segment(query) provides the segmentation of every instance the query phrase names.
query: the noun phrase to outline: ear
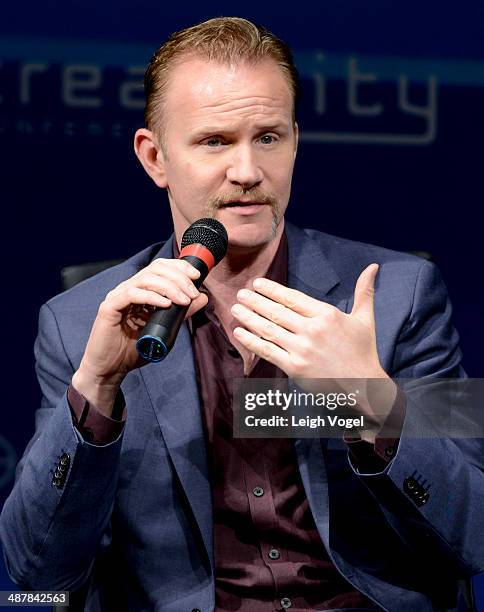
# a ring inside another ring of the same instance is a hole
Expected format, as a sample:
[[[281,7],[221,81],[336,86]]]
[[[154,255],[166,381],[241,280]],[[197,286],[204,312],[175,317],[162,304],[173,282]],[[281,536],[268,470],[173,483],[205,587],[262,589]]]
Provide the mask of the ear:
[[[167,188],[167,182],[165,168],[165,158],[157,138],[153,132],[145,128],[141,128],[136,131],[134,138],[134,150],[144,169],[159,188]]]
[[[297,122],[294,122],[295,141],[294,156],[294,160],[296,157],[298,147],[299,135],[299,130]]]

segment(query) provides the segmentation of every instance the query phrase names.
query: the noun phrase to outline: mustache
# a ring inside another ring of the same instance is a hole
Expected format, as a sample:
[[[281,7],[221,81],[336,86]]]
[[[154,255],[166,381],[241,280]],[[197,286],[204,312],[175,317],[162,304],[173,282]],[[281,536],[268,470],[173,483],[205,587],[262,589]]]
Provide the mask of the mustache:
[[[243,203],[250,203],[250,202],[267,205],[271,206],[274,211],[278,209],[277,202],[277,198],[273,195],[264,193],[260,191],[254,190],[249,193],[246,191],[242,191],[235,193],[227,194],[216,196],[210,200],[207,207],[209,210],[214,212],[218,209],[229,203],[242,199],[247,200]]]
[[[205,216],[215,218],[217,211],[232,202],[237,201],[241,198],[247,200],[247,203],[251,202],[269,205],[271,210],[272,218],[271,230],[272,238],[276,235],[277,229],[281,221],[281,216],[278,203],[278,199],[275,195],[264,193],[255,187],[253,190],[242,190],[234,193],[215,196],[208,201],[205,210]]]

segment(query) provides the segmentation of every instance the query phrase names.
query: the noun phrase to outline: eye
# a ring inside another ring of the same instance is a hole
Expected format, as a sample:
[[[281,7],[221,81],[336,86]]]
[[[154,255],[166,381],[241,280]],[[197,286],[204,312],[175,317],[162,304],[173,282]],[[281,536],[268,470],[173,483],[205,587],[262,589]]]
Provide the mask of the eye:
[[[269,145],[275,143],[277,140],[275,136],[271,134],[264,134],[260,139],[261,143],[265,145]]]
[[[223,144],[222,140],[221,138],[216,136],[217,137],[212,137],[208,138],[204,141],[201,143],[211,148],[217,148],[218,146]]]

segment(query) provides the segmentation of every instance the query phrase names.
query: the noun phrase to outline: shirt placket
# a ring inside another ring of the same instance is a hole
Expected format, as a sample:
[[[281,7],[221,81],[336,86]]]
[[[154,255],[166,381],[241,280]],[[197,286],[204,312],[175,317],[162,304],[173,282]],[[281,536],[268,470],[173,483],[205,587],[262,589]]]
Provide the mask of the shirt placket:
[[[272,542],[270,533],[277,533],[278,519],[271,485],[270,474],[265,458],[264,449],[271,440],[251,439],[240,439],[246,460],[243,464],[244,480],[251,519],[258,536],[260,551],[264,563],[271,573],[274,583],[273,605],[276,612],[291,608],[291,600],[287,595],[288,585],[295,582],[294,566],[290,562],[287,550]],[[254,457],[257,463],[257,468],[254,464]]]

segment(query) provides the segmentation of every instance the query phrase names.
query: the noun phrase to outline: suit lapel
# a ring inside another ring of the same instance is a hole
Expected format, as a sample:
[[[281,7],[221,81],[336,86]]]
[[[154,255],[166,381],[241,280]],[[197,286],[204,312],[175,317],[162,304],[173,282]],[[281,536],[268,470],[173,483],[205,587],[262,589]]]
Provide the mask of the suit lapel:
[[[322,244],[308,236],[306,232],[286,222],[285,226],[288,240],[288,256],[289,261],[288,280],[288,286],[296,289],[319,300],[333,304],[344,310],[346,309],[346,299],[340,300],[339,296],[327,295],[331,290],[339,284],[340,280],[338,275],[324,253]]]
[[[199,396],[196,381],[196,375],[190,335],[185,323],[181,328],[174,346],[172,350],[163,362],[150,364],[140,370],[142,378],[145,384],[169,453],[178,477],[199,527],[212,567],[214,566],[212,537],[213,525],[211,494]],[[172,258],[172,240],[168,240],[155,257]]]

